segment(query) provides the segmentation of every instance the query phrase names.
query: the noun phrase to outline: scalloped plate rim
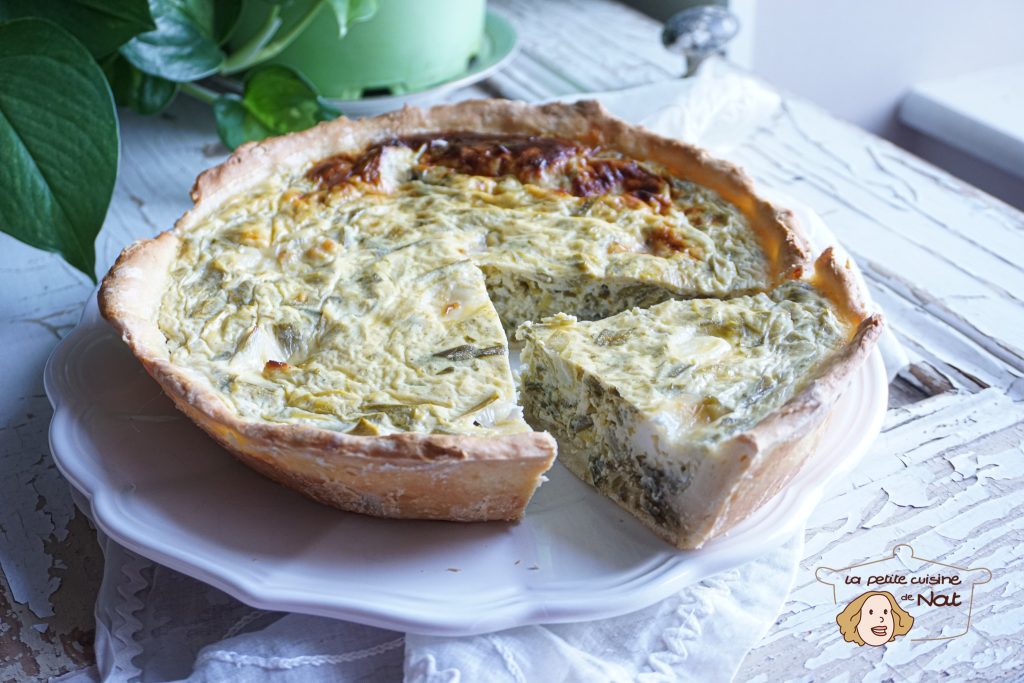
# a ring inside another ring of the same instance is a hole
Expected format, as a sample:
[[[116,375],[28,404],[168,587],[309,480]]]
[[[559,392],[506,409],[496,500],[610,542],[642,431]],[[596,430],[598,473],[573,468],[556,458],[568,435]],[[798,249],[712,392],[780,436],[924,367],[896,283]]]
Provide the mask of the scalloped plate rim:
[[[117,507],[123,492],[111,489],[99,473],[87,468],[84,474],[65,450],[76,416],[72,409],[82,401],[66,396],[58,370],[73,359],[76,349],[98,333],[114,334],[95,313],[95,296],[85,308],[79,325],[56,348],[45,366],[44,385],[55,411],[50,430],[51,451],[62,474],[89,500],[93,520],[109,537],[134,551],[216,587],[253,606],[343,618],[375,626],[438,635],[465,635],[530,624],[586,620],[615,616],[639,609],[707,576],[738,565],[802,531],[804,521],[822,497],[830,481],[855,467],[880,429],[886,406],[887,384],[880,353],[875,349],[853,382],[874,388],[871,414],[864,419],[864,436],[847,450],[825,475],[818,471],[826,465],[820,456],[808,463],[792,482],[754,517],[756,542],[737,545],[734,541],[738,533],[747,533],[747,522],[732,533],[694,553],[669,553],[610,584],[588,583],[586,590],[573,592],[562,582],[552,582],[548,589],[520,585],[476,597],[485,599],[452,604],[450,595],[443,593],[435,599],[396,594],[372,594],[373,585],[330,595],[269,581],[266,572],[247,572],[217,564],[216,558],[204,557],[180,545],[162,543],[149,535]],[[767,529],[755,528],[760,520],[769,524]]]

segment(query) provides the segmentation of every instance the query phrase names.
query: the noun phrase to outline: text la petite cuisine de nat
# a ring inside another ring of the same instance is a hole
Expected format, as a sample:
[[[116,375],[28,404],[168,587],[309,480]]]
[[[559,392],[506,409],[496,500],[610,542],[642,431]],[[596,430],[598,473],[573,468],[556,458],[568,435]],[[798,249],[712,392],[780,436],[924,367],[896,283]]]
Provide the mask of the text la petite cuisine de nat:
[[[957,586],[961,585],[961,578],[957,575],[933,574],[907,577],[901,574],[886,574],[874,576],[868,576],[866,586],[901,585],[947,585]],[[962,605],[960,593],[954,592],[950,595],[941,594],[937,595],[932,591],[927,595],[918,593],[916,597],[917,605],[938,606],[958,606]],[[861,584],[861,576],[848,576],[844,579],[846,584]],[[901,596],[901,600],[914,600],[915,596],[908,594]]]

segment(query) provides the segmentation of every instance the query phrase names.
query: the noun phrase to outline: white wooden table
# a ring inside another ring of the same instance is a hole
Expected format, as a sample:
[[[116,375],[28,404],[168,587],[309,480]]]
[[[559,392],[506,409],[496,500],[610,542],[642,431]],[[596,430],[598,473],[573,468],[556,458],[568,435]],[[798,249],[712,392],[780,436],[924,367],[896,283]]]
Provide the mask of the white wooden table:
[[[890,410],[883,434],[858,470],[816,509],[809,522],[804,559],[792,595],[772,630],[745,662],[738,680],[907,679],[1024,677],[1024,609],[1019,600],[1024,571],[1024,215],[881,140],[838,121],[806,102],[786,97],[780,114],[743,144],[733,156],[763,185],[778,188],[817,210],[858,260],[872,291],[914,362],[891,386]],[[55,343],[72,327],[94,286],[55,258],[0,236],[0,344],[4,354],[0,399],[0,681],[42,678],[85,667],[91,662],[92,607],[103,563],[88,523],[74,505],[48,454],[47,433],[51,411],[42,390],[42,368]],[[519,28],[523,50],[506,71],[457,97],[489,95],[534,99],[581,91],[606,90],[675,77],[682,64],[659,47],[659,24],[610,0],[492,0]],[[952,564],[992,567],[995,578],[980,590],[970,632],[961,638],[920,645],[909,660],[895,658],[884,648],[855,648],[834,639],[833,612],[814,577],[815,566],[845,566],[884,555],[898,542],[911,543],[919,555]],[[123,113],[121,171],[111,210],[96,246],[101,273],[126,243],[169,227],[188,204],[187,191],[197,172],[224,159],[226,151],[218,144],[208,108],[182,98],[165,114],[149,120]]]

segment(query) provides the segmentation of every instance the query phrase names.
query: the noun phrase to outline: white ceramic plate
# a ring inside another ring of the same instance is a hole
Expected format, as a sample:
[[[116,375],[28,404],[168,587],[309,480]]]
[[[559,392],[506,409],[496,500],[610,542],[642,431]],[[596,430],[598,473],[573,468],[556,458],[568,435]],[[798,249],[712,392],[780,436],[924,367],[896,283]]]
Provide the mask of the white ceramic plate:
[[[880,355],[873,354],[841,399],[817,455],[782,492],[752,518],[699,551],[677,552],[557,465],[531,503],[523,522],[470,524],[386,520],[345,513],[314,503],[264,478],[240,464],[177,411],[100,316],[94,298],[88,303],[79,326],[57,347],[46,367],[45,387],[56,411],[50,429],[51,451],[60,470],[89,501],[94,522],[113,539],[140,554],[213,585],[256,607],[337,617],[386,628],[441,635],[473,634],[528,624],[584,620],[619,615],[645,607],[698,580],[751,559],[780,544],[799,531],[830,479],[849,471],[879,431],[886,407],[887,383]]]

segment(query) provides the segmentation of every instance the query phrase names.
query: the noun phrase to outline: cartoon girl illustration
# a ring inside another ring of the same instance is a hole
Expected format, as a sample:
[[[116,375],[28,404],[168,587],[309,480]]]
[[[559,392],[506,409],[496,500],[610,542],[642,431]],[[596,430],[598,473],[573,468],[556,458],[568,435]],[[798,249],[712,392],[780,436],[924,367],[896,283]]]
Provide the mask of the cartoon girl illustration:
[[[836,618],[841,633],[847,642],[854,642],[860,645],[880,646],[908,633],[913,626],[914,618],[897,604],[895,597],[887,591],[869,591],[855,598]]]

